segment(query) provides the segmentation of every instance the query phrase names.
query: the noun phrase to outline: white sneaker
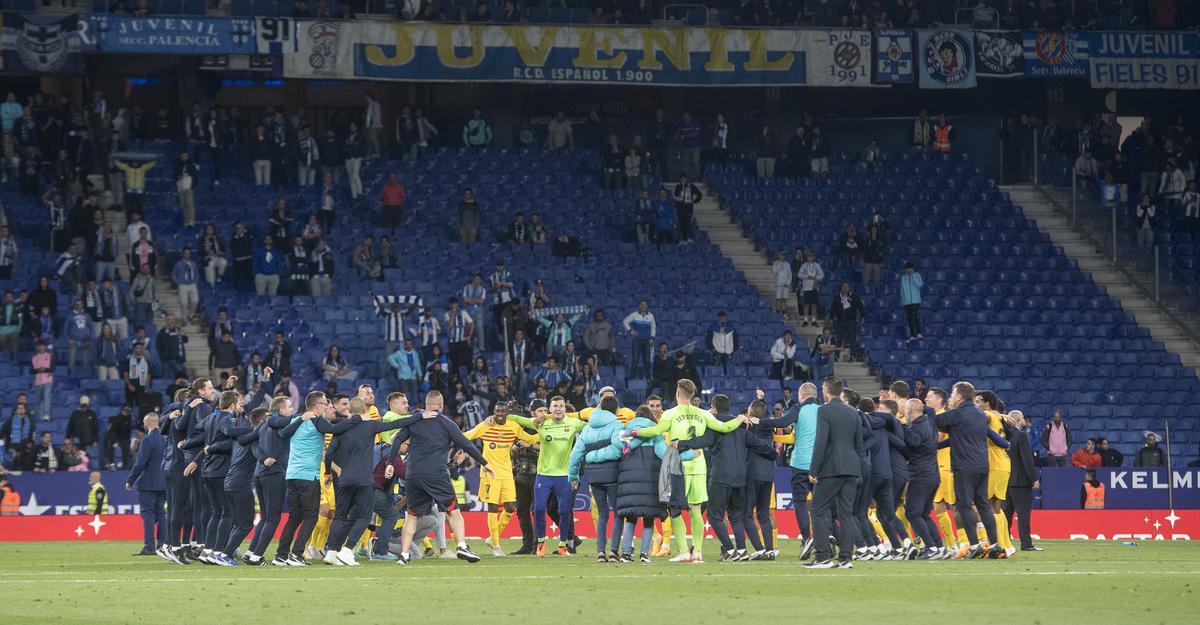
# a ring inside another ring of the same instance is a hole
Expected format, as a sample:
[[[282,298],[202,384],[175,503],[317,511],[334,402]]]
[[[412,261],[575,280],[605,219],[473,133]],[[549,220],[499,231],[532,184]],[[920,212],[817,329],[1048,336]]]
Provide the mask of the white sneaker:
[[[317,552],[316,548],[312,546],[308,546],[305,551],[305,557],[310,560],[319,560],[323,557]]]
[[[692,558],[691,554],[686,552],[677,555],[669,560],[669,562],[676,563],[687,563],[691,562]]]
[[[1009,547],[1005,549],[1006,558],[1010,558],[1012,557],[1017,553],[1017,549],[1013,547]]]
[[[458,559],[454,551],[446,550],[440,554],[440,559]]]
[[[507,554],[504,552],[502,548],[498,547],[493,547],[492,552],[494,557],[506,557]]]
[[[345,566],[358,566],[359,564],[356,559],[355,552],[351,549],[344,547],[336,553],[336,558],[342,562]]]
[[[490,536],[484,540],[485,546],[495,549],[498,547],[494,545],[493,544]]]
[[[344,564],[338,557],[336,553],[332,551],[328,551],[323,559],[326,564],[337,566],[343,566]]]

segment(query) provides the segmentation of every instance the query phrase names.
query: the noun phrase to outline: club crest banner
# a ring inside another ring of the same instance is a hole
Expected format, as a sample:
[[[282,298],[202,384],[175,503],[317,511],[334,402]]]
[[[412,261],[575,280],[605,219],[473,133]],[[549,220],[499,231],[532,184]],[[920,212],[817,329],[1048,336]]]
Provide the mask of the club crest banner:
[[[1080,78],[1088,76],[1089,40],[1086,35],[1075,32],[1045,31],[1025,31],[1023,44],[1025,65],[1024,72],[1026,77],[1076,77]]]
[[[913,35],[911,31],[899,29],[881,29],[874,32],[873,56],[875,65],[874,70],[874,79],[876,83],[887,84],[911,84],[914,80],[913,45]]]
[[[919,85],[921,89],[965,89],[977,87],[977,79],[972,31],[946,30],[918,30],[918,55],[920,60]]]

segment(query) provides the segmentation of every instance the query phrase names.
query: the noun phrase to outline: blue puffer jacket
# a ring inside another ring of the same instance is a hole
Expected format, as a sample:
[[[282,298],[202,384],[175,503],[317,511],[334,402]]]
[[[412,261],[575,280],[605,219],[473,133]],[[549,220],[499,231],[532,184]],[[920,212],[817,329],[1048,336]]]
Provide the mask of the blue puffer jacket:
[[[568,477],[571,482],[579,480],[581,466],[584,462],[585,455],[589,449],[595,450],[602,443],[611,444],[614,434],[621,430],[622,426],[613,413],[596,408],[591,414],[587,426],[579,432],[569,457]],[[618,473],[617,462],[613,460],[598,462],[587,462],[583,469],[589,484],[598,485],[611,484],[617,482]]]
[[[620,431],[613,433],[611,446],[602,449],[588,452],[584,458],[589,464],[617,460],[618,472],[616,506],[617,517],[649,517],[666,518],[666,505],[659,501],[658,482],[661,459],[667,450],[667,443],[661,435],[652,439],[635,438],[629,443],[630,453],[622,456],[622,450],[626,445],[619,440]],[[631,429],[643,429],[653,427],[655,422],[639,417],[630,421],[625,427]],[[681,454],[681,460],[692,460],[696,454],[690,451]],[[591,416],[595,419],[596,411]]]

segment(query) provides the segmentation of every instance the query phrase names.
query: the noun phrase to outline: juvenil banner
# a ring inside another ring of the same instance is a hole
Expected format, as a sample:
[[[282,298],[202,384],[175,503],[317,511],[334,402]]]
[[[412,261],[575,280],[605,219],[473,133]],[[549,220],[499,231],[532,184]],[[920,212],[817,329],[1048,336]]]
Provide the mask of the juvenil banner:
[[[738,86],[765,85],[865,86],[871,85],[871,36],[869,31],[776,30],[764,29],[688,28],[673,29],[545,25],[351,22],[306,20],[295,23],[297,53],[285,56],[285,76],[301,78],[355,78],[416,81],[447,81]]]
[[[1200,89],[1200,58],[1198,54],[1200,35],[1194,32],[1099,32],[1091,34],[1090,55],[1090,83],[1093,88],[1133,89]]]
[[[255,37],[255,21],[251,19],[231,19],[192,17],[138,17],[101,14],[91,16],[90,20],[97,44],[101,51],[111,53],[199,55],[212,54],[255,54],[258,46]]]

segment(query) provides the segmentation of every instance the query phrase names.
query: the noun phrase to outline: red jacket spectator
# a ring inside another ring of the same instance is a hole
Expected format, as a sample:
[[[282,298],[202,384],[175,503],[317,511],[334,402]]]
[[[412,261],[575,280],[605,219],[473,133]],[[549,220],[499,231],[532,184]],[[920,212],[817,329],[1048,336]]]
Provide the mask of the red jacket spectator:
[[[1079,448],[1072,454],[1069,461],[1072,466],[1083,469],[1092,469],[1102,467],[1102,456],[1096,451],[1094,440],[1088,439],[1085,447]]]

